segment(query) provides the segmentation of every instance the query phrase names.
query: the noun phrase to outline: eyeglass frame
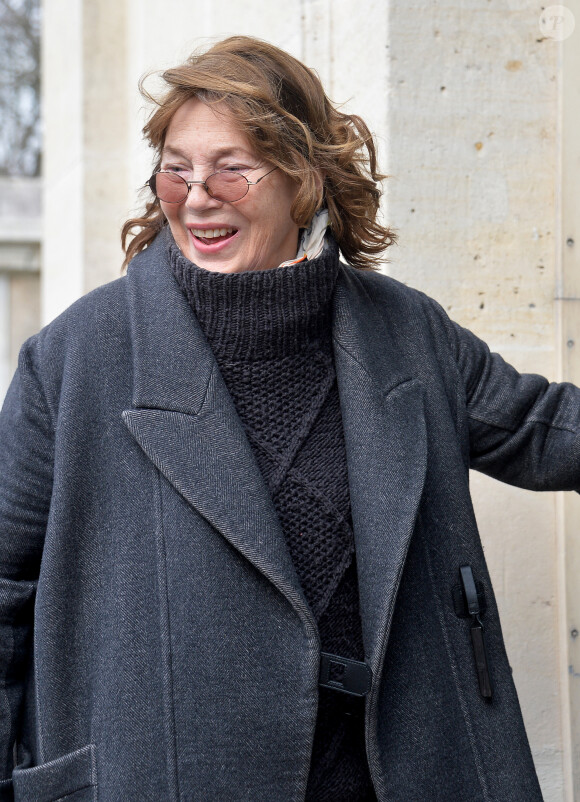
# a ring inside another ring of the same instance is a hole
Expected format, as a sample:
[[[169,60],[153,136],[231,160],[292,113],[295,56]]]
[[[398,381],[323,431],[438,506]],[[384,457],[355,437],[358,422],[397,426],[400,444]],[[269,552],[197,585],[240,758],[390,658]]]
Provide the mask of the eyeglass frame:
[[[186,201],[193,185],[198,184],[202,185],[207,193],[210,197],[223,203],[235,203],[244,198],[248,194],[250,186],[256,185],[266,177],[276,170],[279,166],[274,166],[272,169],[262,176],[256,181],[251,181],[241,172],[236,174],[245,180],[247,185],[244,194],[232,201],[223,200],[213,195],[210,191],[207,185],[207,181],[215,175],[231,172],[227,170],[219,170],[207,176],[205,180],[188,181],[177,173],[170,170],[158,170],[153,173],[146,183],[146,184],[153,193],[157,200],[164,203],[178,204]],[[151,183],[155,176],[161,173],[177,175],[187,186],[187,194],[181,201],[163,201],[152,188]]]

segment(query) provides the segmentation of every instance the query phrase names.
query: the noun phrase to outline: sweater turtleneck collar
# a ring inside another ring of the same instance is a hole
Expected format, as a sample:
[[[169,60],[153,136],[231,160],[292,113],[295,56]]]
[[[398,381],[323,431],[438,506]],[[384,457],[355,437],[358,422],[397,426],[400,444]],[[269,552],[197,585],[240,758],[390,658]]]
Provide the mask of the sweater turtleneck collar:
[[[338,246],[329,236],[324,250],[314,259],[278,268],[238,273],[219,273],[200,268],[185,257],[173,242],[169,247],[171,265],[176,279],[193,309],[218,361],[245,361],[277,359],[297,353],[316,341],[329,338],[331,329],[331,301],[339,270]]]

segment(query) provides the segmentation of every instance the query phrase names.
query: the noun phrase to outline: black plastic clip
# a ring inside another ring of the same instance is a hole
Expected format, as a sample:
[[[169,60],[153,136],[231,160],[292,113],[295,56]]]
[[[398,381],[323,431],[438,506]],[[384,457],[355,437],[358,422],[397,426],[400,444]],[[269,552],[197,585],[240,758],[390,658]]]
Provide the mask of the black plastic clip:
[[[366,663],[323,652],[321,654],[319,686],[332,689],[352,696],[363,697],[367,695],[371,687],[372,679],[372,670]]]
[[[483,698],[491,699],[493,694],[489,667],[485,645],[483,625],[480,618],[480,603],[471,566],[462,566],[459,570],[466,607],[469,614],[472,618],[471,637],[480,692]]]

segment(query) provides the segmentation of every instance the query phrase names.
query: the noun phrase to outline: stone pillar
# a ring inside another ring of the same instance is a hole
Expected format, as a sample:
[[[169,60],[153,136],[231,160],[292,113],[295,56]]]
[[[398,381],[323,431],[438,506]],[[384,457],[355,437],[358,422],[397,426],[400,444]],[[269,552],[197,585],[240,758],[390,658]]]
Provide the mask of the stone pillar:
[[[559,227],[556,253],[557,271],[555,300],[561,363],[560,378],[580,385],[580,222],[577,215],[580,204],[580,139],[578,135],[580,124],[580,31],[576,29],[573,34],[562,40],[560,46],[561,79],[560,84],[560,161],[556,200]],[[576,493],[560,494],[558,510],[558,574],[561,591],[561,698],[564,738],[569,741],[569,748],[565,752],[565,773],[572,778],[567,800],[580,799],[580,498]],[[580,26],[580,0],[573,0],[566,4]],[[571,23],[558,19],[558,25]]]
[[[106,281],[119,277],[122,255],[119,240],[119,228],[134,197],[129,193],[128,176],[130,160],[129,123],[129,107],[127,95],[127,33],[125,0],[53,0],[44,7],[43,51],[44,169],[44,242],[42,296],[43,318],[47,322],[81,295]]]

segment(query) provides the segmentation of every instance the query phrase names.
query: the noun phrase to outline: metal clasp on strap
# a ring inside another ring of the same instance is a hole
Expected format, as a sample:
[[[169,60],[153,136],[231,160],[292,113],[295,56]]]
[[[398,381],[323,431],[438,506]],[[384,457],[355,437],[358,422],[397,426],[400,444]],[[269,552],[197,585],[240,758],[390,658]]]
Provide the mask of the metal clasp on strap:
[[[367,695],[371,687],[372,677],[372,670],[366,663],[323,652],[321,654],[319,686],[329,688],[352,696],[363,697]]]

